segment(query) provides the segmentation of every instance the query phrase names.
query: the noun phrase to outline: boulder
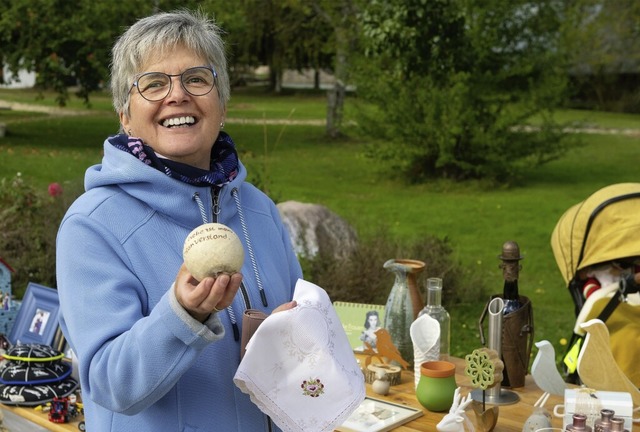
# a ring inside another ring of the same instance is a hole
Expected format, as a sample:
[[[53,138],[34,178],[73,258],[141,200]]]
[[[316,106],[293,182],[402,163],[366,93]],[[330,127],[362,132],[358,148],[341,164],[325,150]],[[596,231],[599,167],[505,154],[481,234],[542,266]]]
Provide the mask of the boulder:
[[[294,249],[299,256],[311,258],[319,254],[330,254],[337,258],[343,258],[349,255],[357,246],[357,236],[355,230],[341,217],[324,206],[316,204],[293,201],[287,201],[277,204],[283,222],[289,233]]]

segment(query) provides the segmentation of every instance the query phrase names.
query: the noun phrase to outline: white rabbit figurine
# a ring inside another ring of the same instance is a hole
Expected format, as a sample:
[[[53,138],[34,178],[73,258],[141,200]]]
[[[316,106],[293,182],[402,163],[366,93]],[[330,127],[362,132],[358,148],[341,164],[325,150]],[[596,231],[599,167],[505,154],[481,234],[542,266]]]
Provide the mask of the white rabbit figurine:
[[[449,411],[436,426],[439,432],[465,432],[465,426],[467,427],[466,432],[475,432],[474,427],[467,415],[466,416],[465,410],[472,401],[470,394],[465,397],[460,398],[460,388],[458,387],[455,391],[452,405]]]

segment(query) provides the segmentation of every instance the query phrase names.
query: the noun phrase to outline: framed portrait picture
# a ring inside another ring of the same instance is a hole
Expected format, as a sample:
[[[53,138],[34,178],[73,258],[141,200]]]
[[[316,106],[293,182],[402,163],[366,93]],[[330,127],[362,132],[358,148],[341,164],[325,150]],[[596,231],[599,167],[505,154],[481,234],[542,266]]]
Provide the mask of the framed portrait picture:
[[[412,407],[392,403],[370,397],[366,397],[360,405],[344,423],[335,430],[342,432],[382,432],[389,431],[397,427],[423,415],[423,411]]]
[[[51,346],[59,326],[59,300],[57,290],[41,285],[30,282],[27,287],[22,303],[14,324],[9,335],[9,340],[12,344],[23,343],[37,343]]]
[[[384,321],[385,305],[380,305],[359,303],[355,303],[336,301],[333,305],[353,350],[357,353],[363,352],[366,346],[365,341],[377,353],[375,332],[382,327]]]

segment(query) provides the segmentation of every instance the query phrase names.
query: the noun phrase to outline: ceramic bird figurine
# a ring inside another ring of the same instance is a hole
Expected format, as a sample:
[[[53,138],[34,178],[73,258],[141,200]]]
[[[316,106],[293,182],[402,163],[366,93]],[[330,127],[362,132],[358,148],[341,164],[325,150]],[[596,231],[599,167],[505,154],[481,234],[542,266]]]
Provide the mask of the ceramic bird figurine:
[[[367,343],[365,341],[365,350],[362,352],[369,355],[366,361],[366,366],[371,360],[371,358],[376,357],[382,360],[383,358],[390,362],[395,361],[406,370],[410,364],[407,361],[403,359],[397,347],[393,343],[389,333],[386,329],[382,328],[376,331],[375,333],[377,340],[376,346],[377,352]]]
[[[577,361],[578,373],[585,385],[594,389],[608,391],[628,392],[632,398],[634,406],[640,406],[640,391],[627,377],[617,364],[610,348],[610,337],[608,328],[601,319],[593,319],[581,324],[581,328],[586,331],[586,336]]]
[[[538,348],[538,352],[531,366],[531,374],[537,386],[545,392],[557,395],[563,396],[567,385],[564,380],[557,367],[555,359],[555,351],[553,346],[548,340],[543,340],[535,343],[536,347]]]

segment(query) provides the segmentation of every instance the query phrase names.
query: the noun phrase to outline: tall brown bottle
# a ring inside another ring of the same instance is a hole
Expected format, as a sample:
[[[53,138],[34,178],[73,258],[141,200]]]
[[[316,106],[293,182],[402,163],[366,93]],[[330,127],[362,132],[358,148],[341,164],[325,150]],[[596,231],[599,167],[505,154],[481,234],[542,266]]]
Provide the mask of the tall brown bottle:
[[[519,245],[513,241],[508,241],[503,244],[502,254],[497,257],[503,262],[499,265],[502,268],[504,281],[503,286],[503,292],[502,297],[504,302],[503,315],[507,315],[512,313],[521,308],[522,304],[520,300],[518,282],[521,266],[518,262],[524,258],[520,254]],[[506,387],[510,387],[509,372],[507,369],[510,362],[505,361],[503,354],[504,369],[502,385]]]

